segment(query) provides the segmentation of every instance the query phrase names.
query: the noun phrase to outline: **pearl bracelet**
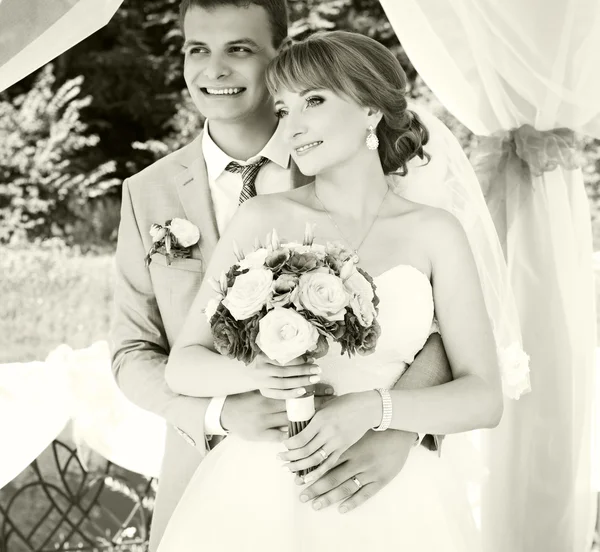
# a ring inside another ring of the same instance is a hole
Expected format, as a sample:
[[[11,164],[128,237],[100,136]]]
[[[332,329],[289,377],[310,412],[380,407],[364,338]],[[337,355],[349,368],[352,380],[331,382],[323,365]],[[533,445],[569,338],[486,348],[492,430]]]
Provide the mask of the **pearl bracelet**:
[[[392,419],[392,402],[389,390],[381,388],[377,388],[376,391],[380,394],[382,401],[382,417],[380,425],[377,427],[371,428],[375,431],[383,431],[387,430],[390,426]]]

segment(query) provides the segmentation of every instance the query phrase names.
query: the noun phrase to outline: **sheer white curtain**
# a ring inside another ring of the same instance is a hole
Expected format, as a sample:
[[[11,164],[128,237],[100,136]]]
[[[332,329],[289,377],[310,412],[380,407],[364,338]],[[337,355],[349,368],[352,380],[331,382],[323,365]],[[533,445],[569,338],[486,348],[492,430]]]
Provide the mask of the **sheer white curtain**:
[[[4,90],[58,56],[108,23],[123,0],[0,0],[0,91]]]
[[[499,428],[484,435],[485,462],[489,470],[482,496],[482,527],[486,552],[583,552],[590,549],[595,517],[595,499],[591,486],[594,374],[595,326],[591,234],[588,204],[570,130],[600,138],[600,4],[597,0],[452,0],[380,0],[392,25],[415,68],[445,107],[474,133],[483,137],[473,159],[505,250],[522,325],[524,347],[531,357],[531,393],[517,401],[507,401],[504,418]]]
[[[61,434],[66,425],[71,421],[72,434],[83,462],[88,456],[87,449],[93,450],[112,462],[132,471],[151,477],[158,477],[163,455],[166,426],[164,420],[135,406],[125,398],[117,386],[111,371],[109,348],[107,342],[98,342],[85,349],[73,350],[66,345],[61,345],[49,354],[44,362],[0,364],[0,444],[2,451],[0,466],[0,490],[9,483],[43,452],[48,445]]]

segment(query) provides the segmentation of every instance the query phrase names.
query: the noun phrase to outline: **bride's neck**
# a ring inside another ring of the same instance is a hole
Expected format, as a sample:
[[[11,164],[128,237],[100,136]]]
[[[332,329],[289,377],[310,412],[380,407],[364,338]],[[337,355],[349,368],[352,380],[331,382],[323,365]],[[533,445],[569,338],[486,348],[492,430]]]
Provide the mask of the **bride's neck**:
[[[315,194],[329,212],[354,220],[358,223],[366,218],[370,218],[380,208],[382,200],[388,189],[388,185],[378,156],[365,155],[360,158],[355,158],[343,164],[317,175],[315,179]]]

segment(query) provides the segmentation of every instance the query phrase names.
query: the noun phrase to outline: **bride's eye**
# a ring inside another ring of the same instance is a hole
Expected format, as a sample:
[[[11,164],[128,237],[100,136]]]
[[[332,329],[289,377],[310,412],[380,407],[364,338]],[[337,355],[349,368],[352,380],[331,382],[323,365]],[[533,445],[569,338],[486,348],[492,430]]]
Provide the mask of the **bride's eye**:
[[[287,115],[287,111],[284,109],[280,109],[275,112],[275,116],[279,119],[285,118],[284,117]]]
[[[321,104],[325,101],[323,97],[317,96],[312,96],[308,98],[307,97],[306,102],[308,107],[313,107],[317,106]]]

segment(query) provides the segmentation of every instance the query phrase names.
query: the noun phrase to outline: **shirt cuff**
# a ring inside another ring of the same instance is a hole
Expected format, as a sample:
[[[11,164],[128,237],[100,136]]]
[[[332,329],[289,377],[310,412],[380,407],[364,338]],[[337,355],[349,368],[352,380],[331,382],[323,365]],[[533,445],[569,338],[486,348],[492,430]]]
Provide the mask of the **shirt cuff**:
[[[228,433],[222,426],[220,420],[223,407],[226,397],[213,397],[211,400],[205,414],[205,435],[227,435]]]

